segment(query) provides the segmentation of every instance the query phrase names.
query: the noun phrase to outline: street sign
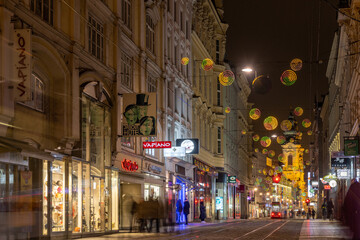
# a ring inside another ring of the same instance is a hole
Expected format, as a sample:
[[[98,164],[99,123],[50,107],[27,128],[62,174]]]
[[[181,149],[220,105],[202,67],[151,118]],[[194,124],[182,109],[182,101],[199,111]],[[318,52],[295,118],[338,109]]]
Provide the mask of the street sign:
[[[344,155],[347,156],[354,156],[359,155],[359,139],[357,137],[353,137],[349,138],[350,137],[344,137]]]
[[[236,176],[228,176],[228,183],[236,183]]]
[[[331,167],[348,168],[350,168],[350,160],[351,162],[350,158],[331,158]]]
[[[174,147],[170,148],[165,148],[164,151],[164,157],[185,157],[186,153],[185,151],[185,147]]]

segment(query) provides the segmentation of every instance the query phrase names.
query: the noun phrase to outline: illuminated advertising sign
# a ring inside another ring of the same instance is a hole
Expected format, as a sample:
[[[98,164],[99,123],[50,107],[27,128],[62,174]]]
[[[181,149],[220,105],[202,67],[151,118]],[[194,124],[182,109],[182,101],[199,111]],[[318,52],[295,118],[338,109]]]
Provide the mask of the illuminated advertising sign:
[[[123,169],[127,171],[134,172],[138,170],[138,164],[135,162],[130,161],[132,160],[125,159],[123,160],[121,165]]]
[[[176,146],[185,147],[186,149],[186,154],[199,154],[199,139],[193,139],[195,138],[190,139],[190,138],[188,139],[176,139]]]
[[[228,176],[228,183],[236,183],[236,176]]]
[[[324,185],[324,189],[326,190],[330,190],[331,188],[331,186],[329,185]]]
[[[223,210],[223,197],[218,197],[220,196],[216,197],[216,210]]]
[[[354,156],[359,155],[359,141],[357,137],[348,137],[344,138],[344,155],[347,156]]]
[[[171,141],[156,141],[154,142],[143,142],[143,148],[145,149],[162,148],[171,148]]]
[[[340,179],[350,179],[350,169],[338,169],[337,172],[337,178]]]
[[[164,151],[164,157],[185,157],[186,153],[186,151],[184,147],[174,147],[170,148],[165,148]]]

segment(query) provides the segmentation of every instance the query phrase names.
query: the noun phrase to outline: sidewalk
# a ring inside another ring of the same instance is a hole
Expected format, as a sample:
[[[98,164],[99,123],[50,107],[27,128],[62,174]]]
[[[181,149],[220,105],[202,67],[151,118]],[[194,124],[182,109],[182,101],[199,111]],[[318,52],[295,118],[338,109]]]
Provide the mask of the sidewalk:
[[[103,235],[99,237],[102,239],[142,239],[140,238],[147,239],[155,239],[161,237],[169,236],[167,232],[170,228],[171,227],[167,227],[161,226],[160,229],[160,233],[156,233],[154,232],[156,228],[157,227],[153,226],[153,232],[149,233],[145,232],[139,233],[141,232],[135,232],[131,233],[130,234],[128,230],[123,230],[118,233],[114,233],[109,235]],[[221,223],[229,223],[237,221],[243,221],[247,219],[230,219],[228,220],[215,220],[209,221],[205,223],[197,222],[192,222],[187,225],[183,224],[179,225],[176,224],[171,231],[173,233],[179,233],[184,230],[189,229],[201,227],[205,226],[209,226]],[[98,237],[91,237],[87,238],[82,238],[82,240],[97,240],[100,238]]]
[[[305,220],[302,226],[302,227],[299,239],[352,239],[352,234],[350,230],[347,226],[345,226],[340,222],[335,220],[333,221],[318,219],[312,219],[308,220]]]

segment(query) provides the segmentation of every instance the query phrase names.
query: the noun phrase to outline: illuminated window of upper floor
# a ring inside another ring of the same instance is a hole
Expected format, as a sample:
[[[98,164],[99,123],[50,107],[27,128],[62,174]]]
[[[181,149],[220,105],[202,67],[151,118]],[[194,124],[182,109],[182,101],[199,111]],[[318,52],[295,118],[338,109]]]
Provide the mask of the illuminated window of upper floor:
[[[88,27],[88,48],[90,53],[94,56],[101,61],[103,61],[104,43],[104,32],[103,25],[96,20],[91,16],[89,16]]]
[[[48,23],[48,24],[53,25],[53,15],[54,9],[53,0],[31,0],[30,3],[30,7],[31,11],[32,11],[41,18]]]

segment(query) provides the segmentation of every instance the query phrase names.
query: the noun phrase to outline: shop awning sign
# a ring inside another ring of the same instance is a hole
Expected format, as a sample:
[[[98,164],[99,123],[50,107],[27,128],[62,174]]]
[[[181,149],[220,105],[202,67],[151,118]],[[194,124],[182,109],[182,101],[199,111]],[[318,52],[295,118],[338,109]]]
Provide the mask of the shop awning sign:
[[[344,168],[350,168],[350,160],[351,162],[350,158],[331,158],[331,167]]]
[[[338,169],[337,172],[337,178],[340,179],[350,179],[350,169]]]
[[[186,155],[186,151],[185,147],[171,147],[173,148],[168,148],[164,149],[164,157],[185,157]]]

